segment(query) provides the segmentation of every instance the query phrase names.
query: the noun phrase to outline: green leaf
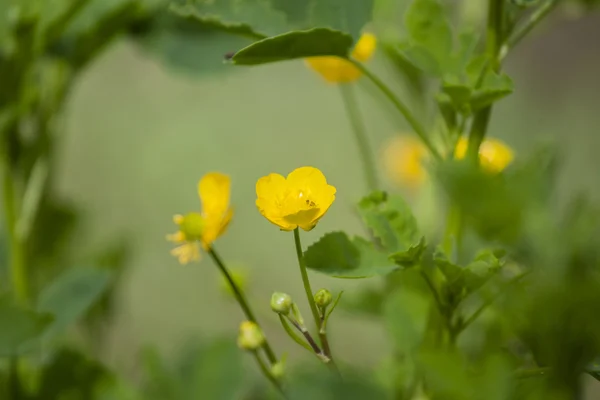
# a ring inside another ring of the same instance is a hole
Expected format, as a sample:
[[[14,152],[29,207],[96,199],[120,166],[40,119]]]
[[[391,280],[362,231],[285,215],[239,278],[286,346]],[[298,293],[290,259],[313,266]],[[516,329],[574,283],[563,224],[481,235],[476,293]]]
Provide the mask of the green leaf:
[[[232,62],[237,65],[255,65],[282,61],[317,56],[336,56],[346,58],[352,46],[352,37],[342,32],[324,28],[315,28],[307,31],[295,31],[261,40],[250,45],[237,52],[232,58]]]
[[[360,36],[360,33],[365,24],[371,20],[373,8],[374,0],[354,0],[350,1],[344,0],[318,0],[312,2],[310,25],[317,26],[327,27],[348,33],[356,39]]]
[[[390,259],[395,263],[405,268],[412,267],[419,264],[421,260],[422,256],[426,249],[427,245],[424,237],[422,237],[417,244],[411,246],[405,251],[396,252],[390,255]]]
[[[443,8],[437,0],[414,0],[408,9],[405,15],[405,25],[409,34],[409,42],[411,46],[416,46],[420,54],[427,54],[435,61],[437,73],[445,70],[449,67],[451,62],[452,40],[452,32]]]
[[[471,380],[467,372],[466,363],[460,354],[441,351],[429,352],[430,351],[419,354],[418,363],[425,380],[425,383],[435,395],[435,398],[452,399],[468,399],[473,398],[473,390]]]
[[[84,315],[87,311],[101,296],[104,291],[110,284],[112,275],[110,271],[106,269],[90,268],[70,268],[55,280],[43,289],[39,296],[38,303],[38,310],[45,312],[50,312],[55,315],[55,319],[44,335],[45,339],[51,338],[65,329]]]
[[[474,111],[484,108],[501,99],[511,94],[514,90],[514,85],[512,80],[507,74],[499,74],[492,72],[487,74],[481,87],[474,92],[470,101],[471,109]]]
[[[320,272],[333,277],[342,278],[363,278],[378,275],[385,275],[399,268],[387,259],[386,255],[376,250],[371,243],[359,237],[355,237],[351,240],[344,232],[331,232],[323,236],[320,240],[308,247],[304,254],[307,268]]]
[[[404,288],[395,292],[387,301],[384,308],[384,314],[388,329],[397,348],[405,352],[412,353],[417,349],[422,342],[424,337],[428,319],[430,306],[429,298],[422,294],[409,288]]]
[[[360,215],[367,226],[372,232],[374,236],[380,240],[382,246],[387,250],[391,252],[401,252],[408,251],[420,238],[416,221],[407,203],[400,196],[389,196],[386,192],[376,191],[361,200],[358,207]]]
[[[20,346],[27,341],[40,337],[46,330],[53,320],[53,316],[48,313],[40,313],[18,307],[12,301],[9,296],[3,295],[0,299],[0,356],[5,357],[19,354],[21,351]]]

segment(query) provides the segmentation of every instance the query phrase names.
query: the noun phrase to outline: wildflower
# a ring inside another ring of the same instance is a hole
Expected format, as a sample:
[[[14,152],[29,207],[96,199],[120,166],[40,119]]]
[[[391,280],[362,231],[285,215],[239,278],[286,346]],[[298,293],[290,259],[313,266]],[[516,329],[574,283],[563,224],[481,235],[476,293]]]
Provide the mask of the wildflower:
[[[305,60],[308,66],[317,72],[327,81],[331,83],[345,83],[355,81],[361,77],[362,73],[357,67],[350,62],[342,58],[334,56],[318,56],[316,57],[310,57]],[[368,61],[374,53],[376,46],[376,38],[373,34],[367,33],[363,33],[351,53],[351,57],[357,61],[364,62]]]
[[[257,181],[256,188],[257,197],[256,204],[261,214],[272,223],[279,226],[281,230],[290,231],[299,227],[306,231],[313,229],[329,208],[335,199],[336,188],[328,184],[325,177],[320,170],[312,167],[302,167],[293,171],[285,178],[281,175],[273,173],[261,178]]]
[[[384,152],[384,162],[391,178],[398,184],[405,185],[412,188],[420,186],[426,180],[426,171],[423,164],[428,155],[426,147],[418,140],[410,137],[395,137],[386,148]]]
[[[498,139],[491,138],[483,141],[479,150],[479,160],[482,167],[485,171],[492,173],[498,173],[502,171],[511,163],[514,158],[514,154],[511,148]],[[461,137],[456,146],[454,155],[456,159],[462,159],[466,156],[468,145],[468,139],[464,137]]]
[[[245,321],[241,323],[237,342],[239,347],[244,350],[255,350],[262,346],[265,340],[264,336],[260,328],[256,323],[249,321]]]
[[[202,177],[198,184],[198,191],[202,208],[200,213],[195,212],[184,215],[175,215],[173,220],[179,227],[178,232],[167,236],[167,240],[173,242],[179,246],[172,250],[171,254],[178,258],[180,264],[186,264],[191,261],[196,261],[200,259],[200,246],[207,250],[216,239],[224,233],[234,212],[230,207],[230,178],[222,173],[211,172]]]

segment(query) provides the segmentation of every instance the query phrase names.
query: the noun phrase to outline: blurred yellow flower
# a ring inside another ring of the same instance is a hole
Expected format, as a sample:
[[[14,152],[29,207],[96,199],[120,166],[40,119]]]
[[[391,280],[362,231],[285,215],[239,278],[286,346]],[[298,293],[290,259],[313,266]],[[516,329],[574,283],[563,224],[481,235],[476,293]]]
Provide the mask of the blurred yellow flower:
[[[492,173],[498,173],[504,170],[514,159],[514,154],[513,150],[500,140],[492,138],[484,140],[479,149],[479,160],[482,167],[485,171]],[[464,137],[461,137],[456,146],[454,155],[456,159],[462,159],[466,156],[468,145],[468,139]]]
[[[385,167],[392,180],[396,183],[413,188],[417,187],[425,181],[427,177],[427,172],[423,165],[429,156],[427,149],[419,140],[408,137],[394,137],[386,147],[383,154],[384,158]],[[481,165],[484,170],[490,173],[498,173],[504,170],[514,159],[514,154],[511,148],[498,139],[491,138],[484,140],[480,147],[479,156]],[[468,139],[462,136],[456,145],[454,153],[454,157],[459,160],[464,158],[466,154],[468,146]]]
[[[319,74],[327,81],[331,83],[343,83],[352,82],[360,78],[362,73],[357,67],[343,58],[332,56],[319,56],[317,57],[310,57],[305,60],[308,66],[314,70]],[[368,33],[363,33],[351,53],[352,58],[361,62],[366,62],[371,58],[375,51],[377,41],[375,35]]]
[[[257,181],[256,188],[257,197],[256,204],[261,214],[271,222],[285,231],[290,231],[299,227],[306,231],[313,229],[319,220],[327,211],[335,199],[336,188],[328,184],[325,177],[320,170],[312,167],[302,167],[293,171],[285,178],[281,175],[273,173],[261,178]]]
[[[215,172],[211,172],[203,176],[197,185],[202,208],[201,214],[195,212],[184,215],[175,215],[173,219],[180,229],[175,233],[167,236],[167,240],[180,245],[172,250],[171,254],[177,258],[182,265],[192,261],[200,260],[200,244],[206,251],[219,236],[224,233],[233,215],[233,211],[230,207],[230,179],[227,175]]]
[[[417,187],[425,181],[426,177],[426,172],[423,163],[428,155],[426,147],[417,139],[410,137],[397,136],[391,140],[385,149],[383,155],[385,167],[391,179],[397,184],[408,186],[412,188]]]

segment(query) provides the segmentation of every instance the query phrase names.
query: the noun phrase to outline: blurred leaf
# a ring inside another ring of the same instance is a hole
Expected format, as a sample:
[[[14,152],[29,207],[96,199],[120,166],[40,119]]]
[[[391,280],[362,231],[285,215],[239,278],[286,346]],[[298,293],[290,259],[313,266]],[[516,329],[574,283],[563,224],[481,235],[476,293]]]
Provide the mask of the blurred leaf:
[[[385,294],[381,288],[364,288],[366,289],[356,290],[351,294],[345,296],[344,301],[340,303],[340,307],[353,313],[378,316],[381,315],[385,298]]]
[[[502,98],[507,96],[514,91],[514,85],[512,80],[507,74],[498,74],[494,72],[491,72],[486,75],[481,87],[475,90],[470,101],[471,110],[476,111],[488,106]]]
[[[352,40],[351,36],[341,32],[323,28],[316,28],[306,31],[296,31],[265,39],[258,41],[239,51],[232,58],[232,62],[237,65],[254,65],[303,58],[317,56],[332,56],[347,57],[352,45]]]
[[[386,393],[376,383],[370,370],[360,370],[349,368],[344,369],[344,381],[333,374],[323,373],[315,368],[305,368],[294,372],[290,378],[294,385],[290,385],[288,392],[288,398],[291,400],[331,400],[376,399],[386,399]]]
[[[48,339],[56,335],[83,316],[87,311],[100,297],[110,283],[112,276],[111,272],[105,269],[93,268],[70,268],[49,285],[43,289],[39,296],[38,303],[38,310],[50,312],[55,315],[55,319],[51,326],[44,334],[44,338]]]
[[[407,353],[412,354],[419,346],[423,340],[429,315],[430,304],[429,298],[420,293],[409,288],[404,288],[397,291],[387,300],[384,310],[384,314],[389,333],[397,349]]]
[[[0,357],[4,357],[18,354],[22,350],[18,348],[24,343],[39,337],[45,332],[53,320],[52,314],[43,312],[39,313],[29,310],[23,309],[14,305],[12,299],[6,295],[1,295],[0,300]]]
[[[365,24],[371,20],[374,0],[355,0],[351,1],[343,0],[313,0],[310,8],[311,16],[311,26],[327,27],[347,33],[356,39],[360,36],[360,33]]]
[[[390,259],[395,263],[405,268],[412,267],[419,264],[421,260],[422,256],[426,249],[427,245],[424,237],[422,237],[417,244],[411,246],[405,251],[396,252],[390,255]]]
[[[361,200],[358,206],[360,214],[364,222],[385,249],[391,252],[400,252],[407,251],[420,240],[416,221],[407,203],[400,196],[390,196],[384,192],[376,191]]]
[[[363,278],[378,275],[385,275],[399,268],[391,262],[386,255],[376,250],[371,243],[359,237],[355,237],[351,240],[344,232],[332,232],[327,234],[309,247],[304,254],[307,267],[315,271],[320,272],[333,277],[342,278]]]
[[[94,360],[88,358],[83,354],[73,349],[61,348],[51,358],[48,364],[44,366],[41,372],[41,379],[39,388],[34,399],[39,400],[61,400],[65,399],[74,400],[85,400],[94,399],[96,391],[100,385],[104,383],[111,378],[110,372],[101,364]]]
[[[419,355],[418,360],[418,364],[423,375],[427,386],[435,394],[434,398],[441,398],[449,400],[460,400],[473,398],[474,388],[467,372],[466,364],[460,354],[441,351],[432,352],[428,351]]]

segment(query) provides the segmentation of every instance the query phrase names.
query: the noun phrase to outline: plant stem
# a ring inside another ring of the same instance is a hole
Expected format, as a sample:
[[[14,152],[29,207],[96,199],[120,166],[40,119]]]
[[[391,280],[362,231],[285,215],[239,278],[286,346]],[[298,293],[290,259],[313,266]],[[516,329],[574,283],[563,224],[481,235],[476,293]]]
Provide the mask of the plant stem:
[[[348,116],[359,152],[363,167],[366,182],[370,191],[375,191],[379,187],[375,162],[374,163],[373,154],[367,135],[364,123],[357,101],[354,88],[351,84],[341,84],[340,88],[346,112]]]
[[[286,321],[285,317],[280,314],[279,313],[279,318],[282,326],[288,335],[298,344],[307,350],[312,353],[315,349],[313,348],[299,337],[288,324]],[[299,328],[296,324],[292,322],[297,329]],[[302,332],[301,328],[299,330]]]
[[[9,162],[5,160],[3,174],[4,206],[6,230],[9,236],[10,256],[10,268],[13,288],[17,301],[22,304],[26,305],[29,300],[29,290],[28,279],[25,260],[24,244],[17,233],[18,210],[15,201],[15,195],[14,178],[12,173],[12,169]]]
[[[304,288],[314,321],[317,329],[320,329],[320,318],[319,313],[314,300],[314,295],[310,283],[307,272],[300,239],[299,228],[294,229],[294,236],[296,251]]]
[[[523,38],[547,16],[550,12],[554,10],[559,3],[559,0],[547,0],[544,4],[537,9],[531,16],[529,20],[517,30],[514,34],[510,36],[506,43],[502,48],[500,54],[500,60],[503,60],[508,53],[508,51],[515,47]]]
[[[257,351],[253,351],[253,355],[261,370],[261,371],[267,378],[277,389],[282,396],[286,398],[285,394],[278,379],[276,379],[271,372],[271,371],[260,356],[260,355]]]
[[[364,75],[375,84],[392,103],[396,108],[404,117],[414,131],[419,137],[436,159],[441,160],[442,158],[440,154],[429,139],[425,130],[410,110],[392,91],[384,82],[371,72],[361,63],[352,59],[348,60],[361,70]]]
[[[251,309],[247,300],[243,292],[235,282],[232,277],[229,271],[213,247],[209,247],[208,253],[225,277],[233,292],[236,299],[248,320],[260,326],[254,314]],[[271,364],[275,364],[277,362],[277,358],[266,338],[262,346]]]

